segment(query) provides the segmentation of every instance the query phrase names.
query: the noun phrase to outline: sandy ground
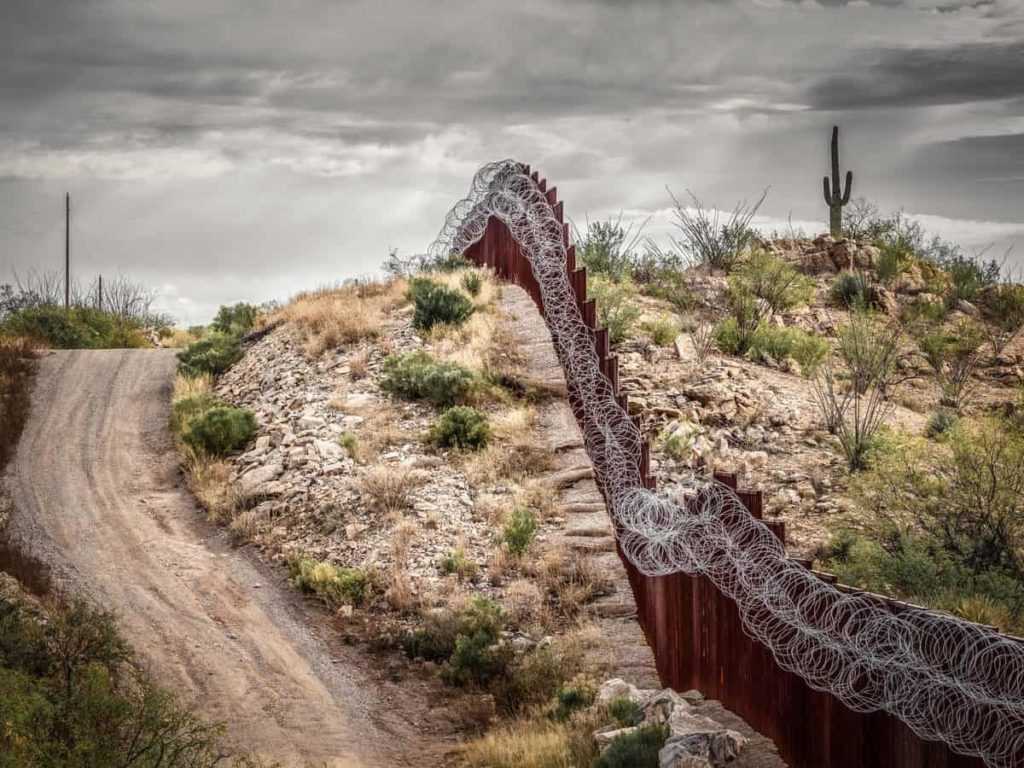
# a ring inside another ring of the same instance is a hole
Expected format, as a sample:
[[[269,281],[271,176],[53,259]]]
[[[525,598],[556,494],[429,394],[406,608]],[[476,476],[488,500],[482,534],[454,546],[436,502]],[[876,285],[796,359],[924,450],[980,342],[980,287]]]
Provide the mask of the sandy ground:
[[[124,633],[159,680],[195,703],[206,716],[229,723],[229,740],[238,747],[294,765],[308,761],[337,767],[421,765],[435,751],[425,742],[417,723],[430,709],[423,691],[384,683],[371,655],[324,640],[324,617],[295,598],[279,575],[228,544],[223,535],[207,523],[182,484],[168,427],[169,402],[175,367],[174,352],[158,350],[56,352],[42,361],[33,399],[32,414],[6,479],[16,509],[8,529],[11,544],[48,565],[58,587],[87,595],[118,613]]]

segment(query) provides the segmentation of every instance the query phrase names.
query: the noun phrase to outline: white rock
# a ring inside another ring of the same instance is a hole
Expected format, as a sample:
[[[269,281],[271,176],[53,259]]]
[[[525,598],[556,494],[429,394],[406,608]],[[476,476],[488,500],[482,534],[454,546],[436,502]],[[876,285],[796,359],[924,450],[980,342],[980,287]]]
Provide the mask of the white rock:
[[[596,699],[597,703],[602,704],[606,704],[615,699],[620,698],[627,698],[632,701],[639,702],[641,698],[641,693],[635,686],[619,678],[614,678],[605,682],[599,689]]]
[[[251,469],[239,478],[238,485],[241,496],[247,501],[261,496],[268,495],[265,487],[282,475],[284,468],[280,462],[275,462]]]

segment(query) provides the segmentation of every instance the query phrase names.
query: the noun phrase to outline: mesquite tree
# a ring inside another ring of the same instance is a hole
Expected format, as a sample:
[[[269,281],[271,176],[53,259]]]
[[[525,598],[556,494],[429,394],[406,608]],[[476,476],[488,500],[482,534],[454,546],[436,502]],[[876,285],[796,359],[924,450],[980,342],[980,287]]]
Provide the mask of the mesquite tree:
[[[834,125],[831,143],[831,184],[828,176],[824,176],[823,183],[825,201],[830,210],[830,232],[833,237],[838,238],[842,236],[842,208],[849,202],[852,188],[853,175],[852,171],[847,171],[845,189],[841,192],[839,164],[838,127]]]

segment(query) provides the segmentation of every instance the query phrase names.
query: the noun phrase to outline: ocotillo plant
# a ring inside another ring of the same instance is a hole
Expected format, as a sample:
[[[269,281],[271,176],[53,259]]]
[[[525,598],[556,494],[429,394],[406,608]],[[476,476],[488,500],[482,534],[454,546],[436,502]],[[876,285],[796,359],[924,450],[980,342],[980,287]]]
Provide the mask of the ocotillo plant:
[[[831,159],[832,177],[831,186],[828,175],[823,180],[825,202],[830,208],[830,232],[833,237],[838,238],[842,236],[842,208],[849,202],[851,193],[853,177],[852,171],[848,171],[846,177],[845,191],[840,195],[838,127],[834,125],[832,134],[831,147]]]

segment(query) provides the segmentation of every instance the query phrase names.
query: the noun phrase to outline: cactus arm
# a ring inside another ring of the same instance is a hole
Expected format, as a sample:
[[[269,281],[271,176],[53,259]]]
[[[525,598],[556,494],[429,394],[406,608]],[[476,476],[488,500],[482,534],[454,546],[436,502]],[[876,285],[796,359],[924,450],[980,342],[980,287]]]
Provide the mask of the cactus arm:
[[[829,178],[826,175],[823,179],[823,186],[824,198],[827,205],[831,206],[832,204]]]
[[[853,177],[853,172],[848,170],[846,178],[845,192],[842,199],[842,205],[846,205],[849,202],[852,189]]]

